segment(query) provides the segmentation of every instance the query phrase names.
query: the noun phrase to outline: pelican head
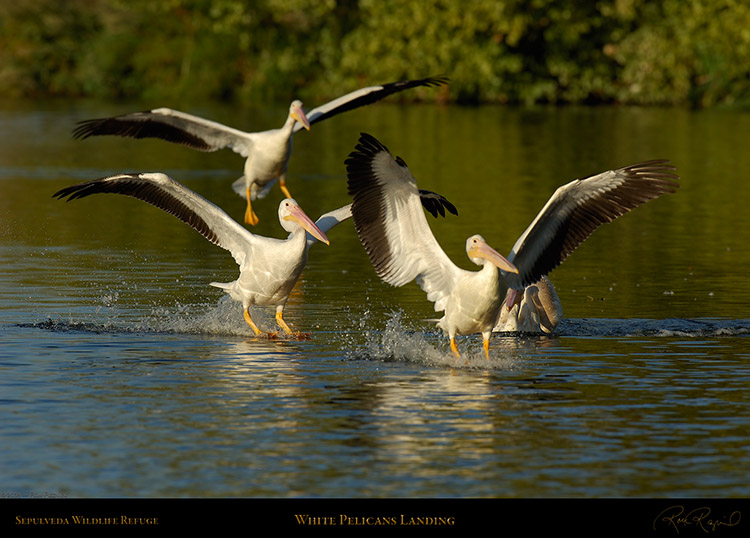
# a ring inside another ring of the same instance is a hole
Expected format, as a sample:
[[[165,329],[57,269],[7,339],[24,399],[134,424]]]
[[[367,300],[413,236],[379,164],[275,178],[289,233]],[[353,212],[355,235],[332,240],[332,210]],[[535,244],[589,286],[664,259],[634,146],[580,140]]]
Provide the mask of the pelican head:
[[[478,265],[483,265],[488,261],[503,271],[514,273],[518,273],[518,269],[513,264],[487,244],[487,243],[481,235],[474,235],[467,239],[466,246],[467,253],[472,262]]]
[[[300,123],[309,131],[310,129],[310,124],[302,107],[302,102],[298,100],[295,100],[291,103],[289,113],[290,117]]]
[[[283,228],[288,232],[292,233],[300,227],[312,235],[315,239],[328,245],[330,245],[328,238],[306,214],[294,199],[289,198],[282,200],[279,206],[279,220]]]

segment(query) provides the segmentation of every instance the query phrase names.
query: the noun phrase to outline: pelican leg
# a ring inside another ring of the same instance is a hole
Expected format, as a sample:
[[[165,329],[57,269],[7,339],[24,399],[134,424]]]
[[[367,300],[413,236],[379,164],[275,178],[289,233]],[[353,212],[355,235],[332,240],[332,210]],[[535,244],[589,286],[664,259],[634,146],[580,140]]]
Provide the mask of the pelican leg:
[[[457,347],[454,336],[450,336],[450,346],[453,353],[456,357],[460,357],[460,354]]]
[[[489,345],[490,343],[489,338],[484,338],[483,343],[483,350],[484,348],[486,358],[489,360]]]
[[[287,198],[292,198],[292,194],[286,187],[286,170],[279,175],[279,187],[284,194]]]
[[[287,324],[283,319],[283,315],[282,311],[277,311],[276,314],[276,321],[277,323],[287,335],[291,335],[294,334]]]
[[[246,223],[255,226],[260,221],[252,209],[251,204],[251,191],[249,187],[246,190],[247,206],[244,219]]]
[[[244,318],[246,322],[251,328],[254,332],[256,336],[259,336],[261,333],[260,329],[257,326],[252,319],[249,313],[249,307],[244,310],[243,315]]]
[[[286,198],[293,198],[290,192],[286,186],[285,179],[284,175],[279,178],[279,186]]]

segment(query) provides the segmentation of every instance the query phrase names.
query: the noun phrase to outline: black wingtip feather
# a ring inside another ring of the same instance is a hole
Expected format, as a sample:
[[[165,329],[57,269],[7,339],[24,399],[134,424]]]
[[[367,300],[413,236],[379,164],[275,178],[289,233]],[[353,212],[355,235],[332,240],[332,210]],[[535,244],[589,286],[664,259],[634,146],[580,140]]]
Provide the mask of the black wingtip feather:
[[[101,118],[79,121],[73,131],[73,138],[82,140],[94,136],[114,135],[138,139],[147,138],[157,138],[173,143],[180,144],[201,151],[212,151],[216,149],[201,138],[171,124],[149,119],[150,111],[107,118]]]
[[[443,75],[422,78],[421,79],[409,80],[405,80],[383,84],[378,86],[375,90],[345,103],[330,111],[320,114],[313,118],[309,118],[311,125],[342,113],[348,111],[377,102],[393,94],[417,87],[433,87],[443,85],[449,83],[449,78]]]
[[[454,204],[449,201],[443,196],[435,192],[420,189],[420,198],[423,206],[433,217],[437,218],[438,214],[444,218],[446,210],[454,215],[458,215],[458,211]]]
[[[220,245],[217,235],[204,220],[182,201],[157,185],[141,178],[138,173],[106,177],[66,187],[57,191],[51,197],[68,202],[95,194],[119,194],[133,197],[148,203],[176,217],[193,228],[211,242]]]

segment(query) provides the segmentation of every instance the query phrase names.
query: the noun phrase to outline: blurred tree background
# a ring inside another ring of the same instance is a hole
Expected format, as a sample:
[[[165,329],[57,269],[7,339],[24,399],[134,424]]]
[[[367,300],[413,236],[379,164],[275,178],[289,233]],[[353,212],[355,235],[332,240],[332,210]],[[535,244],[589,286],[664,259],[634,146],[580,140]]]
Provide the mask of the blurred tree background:
[[[362,85],[441,74],[451,77],[451,85],[439,91],[410,92],[408,96],[467,103],[610,103],[709,106],[750,104],[750,2],[743,0],[129,0],[0,0],[0,97],[84,96],[111,99],[148,99],[169,102],[201,99],[287,101],[295,97],[315,101],[339,95]]]

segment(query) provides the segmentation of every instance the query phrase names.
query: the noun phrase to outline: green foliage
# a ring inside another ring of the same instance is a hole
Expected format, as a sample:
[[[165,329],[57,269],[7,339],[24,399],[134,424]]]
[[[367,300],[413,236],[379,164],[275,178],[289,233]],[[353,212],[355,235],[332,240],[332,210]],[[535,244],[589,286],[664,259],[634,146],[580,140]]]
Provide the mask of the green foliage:
[[[645,23],[636,29],[613,48],[613,55],[621,65],[620,79],[622,83],[618,98],[628,102],[674,104],[688,102],[696,106],[707,106],[747,102],[750,97],[750,5],[740,0],[665,0],[664,2],[644,5],[643,11]]]
[[[467,102],[688,104],[705,107],[720,104],[747,104],[750,87],[750,7],[742,0],[507,0],[267,0],[26,0],[19,2],[0,0],[0,96],[62,95],[173,100],[196,99],[248,99],[267,101],[329,98],[362,85],[446,73],[453,80],[447,89],[410,92],[409,97]]]

